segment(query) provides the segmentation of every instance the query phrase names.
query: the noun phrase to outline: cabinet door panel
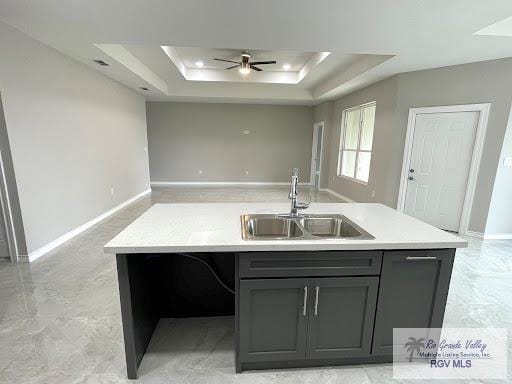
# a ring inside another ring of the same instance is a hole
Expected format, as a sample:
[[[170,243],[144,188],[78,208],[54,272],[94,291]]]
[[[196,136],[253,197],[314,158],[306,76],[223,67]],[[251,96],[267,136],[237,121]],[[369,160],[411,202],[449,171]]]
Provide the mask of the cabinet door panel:
[[[307,345],[307,359],[324,358],[336,358],[369,356],[370,352],[379,277],[344,277],[340,278],[312,279],[309,312],[309,319]]]
[[[305,296],[307,292],[309,281],[305,279],[260,279],[256,280],[240,280],[240,337],[239,341],[240,353],[240,361],[247,362],[289,360],[305,359],[305,353],[307,322],[307,317]]]
[[[392,251],[384,253],[378,300],[372,351],[372,355],[392,355],[393,349],[393,328],[440,328],[442,325],[455,250],[427,250],[425,251]]]

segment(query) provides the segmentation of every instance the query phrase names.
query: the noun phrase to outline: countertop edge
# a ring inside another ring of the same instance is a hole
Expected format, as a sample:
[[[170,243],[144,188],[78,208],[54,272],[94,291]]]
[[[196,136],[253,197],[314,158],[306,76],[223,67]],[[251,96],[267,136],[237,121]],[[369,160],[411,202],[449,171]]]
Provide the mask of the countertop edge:
[[[220,245],[216,246],[208,245],[202,246],[198,245],[184,246],[175,246],[129,247],[105,246],[103,249],[105,254],[123,254],[146,253],[168,253],[191,252],[247,252],[270,251],[327,251],[382,250],[424,249],[440,249],[467,248],[468,242],[447,242],[425,243],[401,243],[379,244],[367,244],[363,243],[355,244],[319,244],[313,247],[309,244],[278,245],[272,244],[267,245],[260,242],[258,244],[238,245]]]

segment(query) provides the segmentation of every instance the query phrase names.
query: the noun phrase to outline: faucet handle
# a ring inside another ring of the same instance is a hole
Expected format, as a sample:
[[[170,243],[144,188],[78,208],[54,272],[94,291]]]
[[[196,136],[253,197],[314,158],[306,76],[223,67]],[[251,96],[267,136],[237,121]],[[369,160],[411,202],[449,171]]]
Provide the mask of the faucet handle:
[[[306,209],[310,206],[310,202],[304,203],[306,202],[296,203],[296,208],[302,210]]]

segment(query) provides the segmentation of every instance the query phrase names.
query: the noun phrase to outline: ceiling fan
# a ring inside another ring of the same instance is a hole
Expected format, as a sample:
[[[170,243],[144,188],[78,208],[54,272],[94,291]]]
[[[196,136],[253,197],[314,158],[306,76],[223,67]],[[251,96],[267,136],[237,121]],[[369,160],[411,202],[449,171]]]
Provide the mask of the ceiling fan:
[[[227,68],[227,70],[238,68],[240,72],[244,75],[250,73],[251,68],[256,71],[264,71],[255,65],[277,64],[275,60],[269,61],[264,61],[250,62],[250,54],[246,52],[241,54],[241,61],[236,61],[214,58],[213,60],[232,63],[237,64]]]

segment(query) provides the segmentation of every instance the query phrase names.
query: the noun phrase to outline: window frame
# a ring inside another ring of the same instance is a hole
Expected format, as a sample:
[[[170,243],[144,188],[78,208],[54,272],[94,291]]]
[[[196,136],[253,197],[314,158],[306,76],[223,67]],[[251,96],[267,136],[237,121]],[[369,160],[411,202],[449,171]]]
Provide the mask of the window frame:
[[[371,158],[370,161],[370,167],[368,177],[368,181],[361,180],[356,177],[357,173],[357,168],[359,156],[359,153],[370,153],[371,156],[373,152],[373,141],[375,130],[375,118],[377,110],[376,105],[376,101],[373,101],[345,109],[342,112],[341,124],[340,139],[338,150],[338,156],[337,177],[353,181],[367,186],[369,183],[371,167]],[[371,149],[365,150],[360,149],[361,141],[361,135],[363,123],[363,116],[362,116],[364,108],[371,106],[375,106],[375,111],[371,145]],[[345,138],[347,126],[347,113],[355,110],[359,110],[359,125],[356,149],[345,149]],[[355,152],[354,173],[353,177],[342,174],[343,153],[346,151],[351,152]]]

